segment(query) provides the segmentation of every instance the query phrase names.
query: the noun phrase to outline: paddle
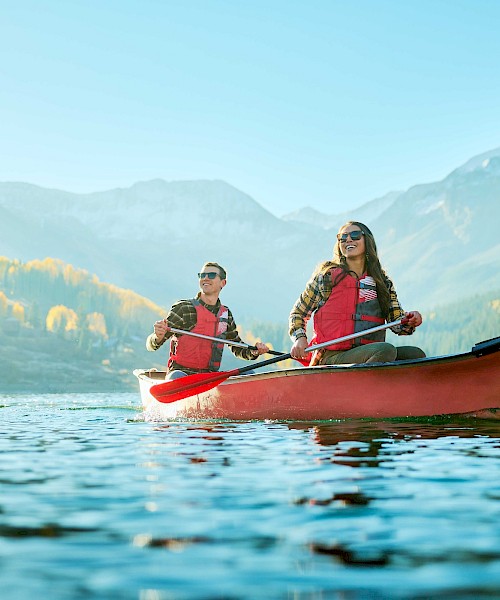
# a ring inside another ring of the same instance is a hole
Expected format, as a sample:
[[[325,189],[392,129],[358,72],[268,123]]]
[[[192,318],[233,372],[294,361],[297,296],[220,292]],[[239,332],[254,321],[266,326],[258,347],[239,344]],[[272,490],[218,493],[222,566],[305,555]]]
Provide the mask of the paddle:
[[[171,327],[167,327],[167,331],[199,338],[234,346],[254,350],[258,349],[256,347],[245,343],[228,340],[221,338],[208,336],[203,334],[195,333],[187,330],[179,329]],[[277,356],[281,356],[285,353],[277,351],[270,350],[266,353]]]
[[[157,400],[163,403],[170,403],[197,394],[210,390],[230,377],[236,375],[238,375],[293,357],[288,353],[259,363],[225,372],[201,373],[191,375],[170,381],[166,381],[152,386],[149,391]],[[407,322],[407,318],[403,318],[398,320],[380,325],[372,328],[308,347],[304,352],[309,352],[338,343],[364,336],[396,326]]]

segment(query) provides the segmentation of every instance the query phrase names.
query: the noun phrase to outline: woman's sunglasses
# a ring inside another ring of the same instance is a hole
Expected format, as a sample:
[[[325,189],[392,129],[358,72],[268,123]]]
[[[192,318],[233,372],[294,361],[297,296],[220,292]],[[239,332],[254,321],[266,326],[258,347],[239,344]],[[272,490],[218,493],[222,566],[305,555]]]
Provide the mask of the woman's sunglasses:
[[[341,242],[346,242],[349,236],[351,236],[350,237],[352,241],[356,241],[360,240],[364,233],[362,230],[355,230],[350,232],[341,234],[337,234],[337,240]]]
[[[208,279],[212,280],[219,276],[219,273],[215,272],[201,272],[203,273],[198,273],[199,280],[200,279],[202,279],[208,277]]]

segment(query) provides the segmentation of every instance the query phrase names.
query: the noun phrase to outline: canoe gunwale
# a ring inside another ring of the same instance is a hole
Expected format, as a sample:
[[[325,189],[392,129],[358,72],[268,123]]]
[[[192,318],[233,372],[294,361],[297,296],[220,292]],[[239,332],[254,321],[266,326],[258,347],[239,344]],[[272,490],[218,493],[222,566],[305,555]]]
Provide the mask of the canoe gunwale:
[[[412,365],[421,365],[440,362],[453,362],[474,357],[478,358],[486,354],[497,351],[500,347],[500,338],[495,338],[499,341],[497,348],[483,352],[483,351],[476,353],[472,351],[464,353],[455,354],[404,360],[380,363],[360,363],[333,365],[318,365],[311,367],[300,366],[283,369],[268,370],[259,372],[250,372],[245,374],[232,376],[220,384],[221,385],[246,380],[250,377],[253,378],[265,378],[274,377],[306,375],[316,373],[321,373],[360,370],[365,371],[390,369],[406,367]],[[149,379],[155,382],[164,381],[166,372],[155,369],[136,369],[132,372],[136,377]],[[258,362],[255,367],[258,368]]]

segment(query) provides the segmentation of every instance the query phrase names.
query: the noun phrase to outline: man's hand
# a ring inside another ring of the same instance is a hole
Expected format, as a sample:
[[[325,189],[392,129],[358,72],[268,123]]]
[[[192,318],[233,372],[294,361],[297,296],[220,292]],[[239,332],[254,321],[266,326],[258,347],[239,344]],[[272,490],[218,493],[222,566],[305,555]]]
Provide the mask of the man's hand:
[[[253,352],[254,355],[257,356],[267,353],[269,351],[269,347],[263,343],[259,342],[258,341],[255,345],[257,352],[255,349]]]
[[[165,335],[168,330],[168,325],[166,319],[161,319],[163,320],[156,321],[154,325],[154,332],[158,343],[159,343],[164,339]]]

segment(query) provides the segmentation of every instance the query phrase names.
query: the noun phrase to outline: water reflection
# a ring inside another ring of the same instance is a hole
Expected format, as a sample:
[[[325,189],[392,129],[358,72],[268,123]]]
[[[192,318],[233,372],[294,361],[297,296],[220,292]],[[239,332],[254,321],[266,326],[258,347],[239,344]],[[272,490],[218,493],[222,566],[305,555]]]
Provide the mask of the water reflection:
[[[362,553],[356,552],[338,543],[330,544],[312,542],[309,546],[310,550],[316,554],[329,556],[335,560],[346,565],[357,566],[381,567],[389,565],[391,561],[391,556],[389,552],[382,552],[372,551],[371,555],[366,553],[366,551]]]
[[[445,418],[431,418],[423,420],[407,420],[401,421],[385,420],[381,421],[361,420],[355,420],[317,423],[303,422],[288,423],[288,427],[293,430],[313,431],[315,440],[318,444],[330,446],[340,442],[352,440],[368,442],[379,439],[402,439],[406,440],[415,438],[430,439],[436,439],[442,437],[455,436],[465,438],[483,436],[497,438],[500,434],[500,423],[496,421],[466,419],[462,421]]]
[[[429,420],[425,422],[359,421],[346,421],[320,424],[300,423],[289,424],[288,427],[293,430],[300,430],[309,432],[313,441],[321,447],[331,448],[331,453],[322,456],[320,460],[329,460],[334,463],[355,468],[366,467],[378,467],[384,462],[391,460],[391,447],[405,443],[405,451],[413,452],[406,443],[455,438],[460,439],[498,438],[500,434],[500,424],[495,421],[473,421],[459,422],[443,419],[443,421]],[[467,454],[475,453],[474,447],[468,447]],[[479,443],[478,448],[484,446]]]

